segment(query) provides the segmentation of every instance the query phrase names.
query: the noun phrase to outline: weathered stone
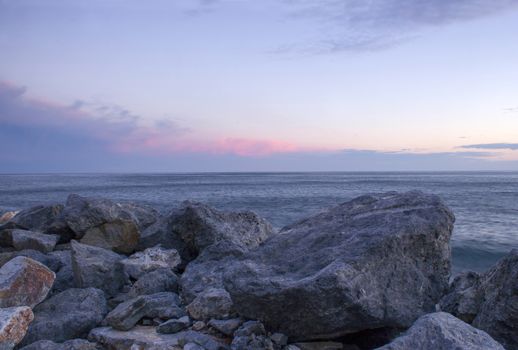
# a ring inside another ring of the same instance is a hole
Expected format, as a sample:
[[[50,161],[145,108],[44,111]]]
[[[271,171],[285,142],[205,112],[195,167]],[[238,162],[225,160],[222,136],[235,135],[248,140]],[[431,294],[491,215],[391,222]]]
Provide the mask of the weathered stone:
[[[124,273],[123,268],[118,262],[125,257],[102,248],[91,246],[72,241],[71,247],[72,255],[72,265],[76,287],[83,288],[92,287],[101,289],[110,296],[115,296],[128,281],[127,275]]]
[[[303,342],[295,343],[294,345],[298,347],[301,350],[342,350],[343,348],[343,344],[341,343],[329,341],[325,341],[323,342]]]
[[[498,262],[488,271],[480,275],[472,273],[460,276],[452,284],[450,293],[443,298],[440,303],[441,309],[469,322],[475,327],[485,331],[502,344],[505,348],[514,350],[518,349],[518,249],[515,249]]]
[[[288,341],[288,337],[285,335],[281,333],[275,333],[271,335],[270,338],[274,344],[275,345],[280,348],[284,348],[287,345]]]
[[[125,271],[128,275],[134,279],[137,279],[146,273],[151,272],[160,268],[168,268],[172,270],[176,268],[180,263],[181,259],[178,253],[175,249],[166,249],[156,246],[158,247],[148,248],[142,252],[138,252],[132,255],[128,258],[121,261]]]
[[[207,350],[224,350],[228,347],[212,336],[192,331],[188,331],[171,334],[161,334],[156,332],[155,327],[137,326],[129,331],[119,331],[109,327],[105,327],[93,329],[89,335],[89,339],[97,342],[109,349],[126,350],[131,350],[135,349],[144,350],[174,349],[176,347],[181,349],[185,344],[192,343],[196,344]]]
[[[229,291],[237,312],[246,318],[262,320],[269,329],[280,331],[295,340],[329,339],[367,329],[410,326],[420,315],[435,310],[435,304],[447,289],[450,272],[450,250],[449,243],[454,221],[454,216],[438,197],[415,191],[401,194],[391,193],[363,196],[287,227],[241,259],[229,265],[225,278],[225,287]]]
[[[271,339],[266,336],[266,332],[263,324],[257,321],[249,321],[244,323],[241,327],[234,332],[234,338],[231,345],[231,350],[275,350],[275,347]]]
[[[0,349],[4,350],[8,350],[12,349],[22,340],[26,333],[28,327],[34,317],[32,310],[26,306],[17,307],[0,308]]]
[[[169,319],[183,317],[186,313],[180,306],[180,299],[176,293],[163,292],[150,295],[140,296],[129,300],[120,304],[106,316],[106,323],[115,329],[126,331],[134,327],[143,317],[152,318]]]
[[[0,216],[0,224],[4,224],[12,219],[18,212],[19,211],[9,211],[2,213]]]
[[[208,289],[197,296],[186,308],[193,319],[200,320],[208,320],[212,318],[224,319],[232,316],[232,301],[228,292],[223,289]]]
[[[192,326],[191,328],[195,331],[199,331],[203,330],[206,326],[206,323],[202,321],[195,321]]]
[[[232,336],[236,330],[240,327],[243,322],[240,318],[235,318],[231,319],[221,320],[214,319],[210,320],[208,324],[211,327],[215,329],[221,333],[227,336]]]
[[[14,258],[0,268],[0,307],[25,306],[33,307],[44,300],[51,288],[55,278],[55,274],[45,266],[36,261],[26,257],[19,256]]]
[[[19,251],[0,253],[0,266],[4,265],[11,260],[16,257],[21,256],[27,257],[39,262],[47,267],[53,271],[56,272],[62,267],[62,263],[60,259],[51,254],[45,254],[41,252],[34,250],[22,250]]]
[[[385,346],[378,348],[380,350],[405,350],[409,349],[432,350],[449,350],[453,349],[460,350],[505,350],[502,346],[494,340],[485,332],[477,329],[447,313],[441,312],[426,315],[417,320],[413,326],[403,335]]]
[[[100,350],[100,347],[95,343],[90,342],[84,339],[72,339],[74,340],[69,340],[63,343],[58,343],[48,340],[42,340],[35,342],[20,349],[21,350]]]
[[[52,295],[63,291],[70,288],[75,288],[74,276],[72,267],[71,254],[71,250],[62,250],[60,251],[54,251],[48,254],[48,256],[53,258],[59,260],[60,264],[59,269],[55,270],[56,276],[51,292]]]
[[[195,343],[188,343],[184,345],[183,350],[205,350],[204,348]]]
[[[138,243],[140,237],[140,233],[138,225],[138,218],[120,204],[105,199],[91,198],[87,198],[76,195],[69,195],[63,214],[65,220],[68,225],[74,232],[77,238],[81,238],[82,243],[116,251],[120,253],[130,253],[134,251]]]
[[[39,233],[32,231],[18,229],[14,229],[11,233],[12,239],[12,244],[15,249],[20,250],[29,249],[39,251],[45,253],[51,252],[53,250],[60,238],[58,235],[46,234]]]
[[[176,333],[188,328],[191,324],[191,319],[187,316],[183,316],[183,317],[176,319],[171,319],[165,322],[160,324],[157,328],[157,332],[160,333],[167,334],[171,334]]]
[[[154,271],[147,273],[143,275],[132,285],[130,290],[128,296],[132,298],[141,295],[153,294],[161,292],[178,292],[178,277],[168,268],[161,268]]]
[[[88,288],[84,289],[70,289],[55,295],[34,308],[35,319],[29,327],[27,334],[22,343],[24,346],[40,340],[51,340],[55,342],[60,342],[76,338],[85,338],[90,330],[100,324],[107,312],[107,308],[105,296],[101,290],[93,288]]]

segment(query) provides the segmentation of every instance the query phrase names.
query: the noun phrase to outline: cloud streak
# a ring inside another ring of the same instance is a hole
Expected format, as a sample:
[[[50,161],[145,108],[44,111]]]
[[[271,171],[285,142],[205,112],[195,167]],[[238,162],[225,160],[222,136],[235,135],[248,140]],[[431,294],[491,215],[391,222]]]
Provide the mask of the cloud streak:
[[[518,143],[489,143],[485,144],[478,144],[466,145],[460,146],[460,148],[471,149],[477,149],[498,150],[518,150]]]

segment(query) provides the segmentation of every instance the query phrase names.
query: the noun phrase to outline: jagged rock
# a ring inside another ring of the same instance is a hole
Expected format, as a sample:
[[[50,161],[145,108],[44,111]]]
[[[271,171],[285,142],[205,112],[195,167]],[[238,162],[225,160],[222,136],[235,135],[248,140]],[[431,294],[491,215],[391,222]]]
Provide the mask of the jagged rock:
[[[456,278],[452,284],[450,293],[443,297],[440,303],[440,308],[470,323],[475,327],[485,331],[502,344],[508,349],[518,349],[518,249],[514,249],[507,255],[486,272],[480,275],[473,273],[464,274]]]
[[[160,268],[168,268],[172,270],[176,268],[180,263],[181,259],[178,253],[175,249],[165,249],[158,246],[157,247],[149,248],[142,252],[138,252],[123,260],[121,262],[126,273],[134,279],[137,279],[146,273],[151,272]]]
[[[188,331],[171,334],[161,334],[156,332],[155,327],[137,326],[129,331],[119,331],[109,327],[105,327],[93,329],[89,335],[89,339],[97,342],[109,349],[126,350],[131,350],[135,349],[144,350],[175,349],[175,347],[180,348],[189,343],[197,344],[206,350],[224,350],[228,348],[225,344],[220,342],[212,336],[192,331]]]
[[[126,331],[133,327],[143,318],[154,318],[167,319],[183,317],[186,313],[180,306],[180,299],[178,295],[174,293],[163,292],[150,295],[140,296],[129,300],[120,304],[106,316],[106,323],[115,329]]]
[[[415,191],[399,194],[394,192],[360,197],[287,227],[240,260],[230,264],[225,275],[225,287],[229,291],[236,310],[243,317],[262,320],[268,328],[284,333],[293,340],[329,339],[366,329],[409,326],[421,315],[435,310],[435,304],[447,289],[450,272],[450,251],[449,242],[455,217],[438,197]]]
[[[3,224],[4,224],[12,219],[18,212],[19,211],[9,211],[2,213],[0,216],[0,225]]]
[[[134,251],[140,238],[140,234],[137,217],[123,205],[113,202],[107,199],[87,198],[76,195],[69,195],[63,214],[65,220],[68,225],[74,232],[77,238],[80,238],[82,243],[116,251],[120,253],[130,253]]]
[[[301,350],[341,350],[344,348],[342,343],[335,342],[329,341],[325,341],[321,342],[301,342],[293,344],[294,345]]]
[[[132,285],[128,295],[131,298],[136,297],[140,295],[144,295],[153,294],[161,292],[178,292],[178,277],[168,268],[161,268],[154,271],[147,273],[143,275]]]
[[[18,250],[22,250],[29,249],[39,251],[44,253],[48,253],[52,251],[56,245],[60,238],[58,235],[37,233],[33,231],[17,229],[11,230],[12,243],[13,247]]]
[[[100,324],[107,312],[107,308],[105,296],[101,290],[93,288],[87,288],[85,289],[70,289],[55,295],[34,308],[35,319],[29,327],[26,337],[23,339],[22,344],[27,345],[40,340],[51,340],[55,342],[60,342],[72,339],[86,337],[90,330]]]
[[[51,294],[55,294],[63,291],[67,289],[75,287],[74,276],[72,267],[71,252],[70,250],[62,250],[60,251],[54,251],[48,254],[51,258],[59,260],[60,264],[59,269],[55,270],[56,276],[51,292]]]
[[[235,318],[231,319],[221,320],[214,319],[210,320],[208,324],[211,327],[215,329],[221,333],[227,336],[232,336],[236,330],[240,327],[243,322],[240,318]]]
[[[232,301],[228,292],[223,289],[208,289],[197,296],[186,308],[191,317],[197,320],[208,320],[212,318],[224,319],[230,317],[232,314]]]
[[[121,264],[117,263],[125,257],[114,252],[98,247],[91,246],[72,241],[71,248],[72,256],[72,267],[74,275],[74,280],[77,287],[82,288],[92,287],[101,289],[110,296],[115,296],[129,280],[126,275]]]
[[[281,333],[275,333],[271,335],[270,338],[273,343],[275,347],[283,349],[286,345],[287,346],[288,341],[288,337],[285,335]]]
[[[24,306],[16,307],[0,308],[0,349],[5,350],[11,350],[22,340],[26,333],[28,327],[34,317],[33,313],[30,307]]]
[[[136,222],[139,228],[140,232],[141,232],[153,224],[157,221],[159,217],[159,213],[157,210],[150,206],[142,204],[138,204],[129,202],[119,204],[124,211],[131,213],[132,217]]]
[[[63,343],[58,343],[48,340],[42,340],[35,342],[20,349],[21,350],[100,350],[97,344],[88,341],[84,339],[72,339],[74,340],[69,340]]]
[[[29,230],[49,234],[55,234],[60,236],[61,242],[67,242],[75,236],[62,217],[64,207],[60,204],[55,204],[53,205],[41,205],[29,208],[21,211],[8,222],[4,225],[9,228]]]
[[[378,350],[405,350],[409,349],[432,350],[449,350],[453,349],[460,350],[505,350],[502,346],[494,340],[485,332],[477,329],[447,313],[441,312],[426,315],[417,320],[411,328],[403,335],[385,346],[378,348]]]
[[[204,348],[195,343],[188,343],[183,346],[183,350],[205,350]]]
[[[176,333],[188,328],[191,324],[191,319],[187,316],[183,316],[183,317],[176,319],[171,319],[165,322],[160,324],[157,328],[157,332],[159,333],[166,334],[171,334]]]
[[[27,257],[39,262],[47,267],[53,271],[56,272],[62,267],[62,263],[60,259],[51,254],[45,254],[41,252],[34,250],[22,250],[19,251],[0,253],[0,266],[4,265],[11,260],[16,257],[21,256]]]
[[[37,261],[19,255],[8,262],[0,268],[0,307],[27,306],[33,307],[44,300],[51,288],[55,278],[55,273]]]
[[[234,332],[234,337],[231,346],[231,350],[275,350],[274,345],[270,338],[266,337],[266,332],[263,324],[257,321],[247,321],[239,328]]]

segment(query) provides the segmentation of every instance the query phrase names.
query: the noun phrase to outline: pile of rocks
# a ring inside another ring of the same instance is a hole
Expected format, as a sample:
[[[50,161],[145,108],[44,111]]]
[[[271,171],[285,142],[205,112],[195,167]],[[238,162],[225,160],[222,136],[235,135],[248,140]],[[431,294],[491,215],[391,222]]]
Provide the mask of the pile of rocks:
[[[501,349],[518,349],[518,251],[513,252],[484,275],[467,274],[457,277],[450,286],[450,238],[455,217],[438,197],[416,192],[362,196],[277,231],[268,222],[251,212],[226,213],[196,202],[184,202],[180,207],[165,215],[148,206],[70,195],[65,205],[38,206],[7,216],[0,228],[0,349],[48,350],[139,349],[233,350],[248,349],[290,350],[347,349]]]

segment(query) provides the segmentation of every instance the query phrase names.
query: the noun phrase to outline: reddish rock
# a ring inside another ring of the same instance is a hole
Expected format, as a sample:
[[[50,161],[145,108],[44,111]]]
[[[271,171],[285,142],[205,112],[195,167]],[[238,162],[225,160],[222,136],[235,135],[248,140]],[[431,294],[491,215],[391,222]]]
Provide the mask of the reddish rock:
[[[21,341],[25,335],[29,325],[33,321],[34,317],[32,310],[26,306],[14,307],[0,309],[0,349],[11,349]]]

